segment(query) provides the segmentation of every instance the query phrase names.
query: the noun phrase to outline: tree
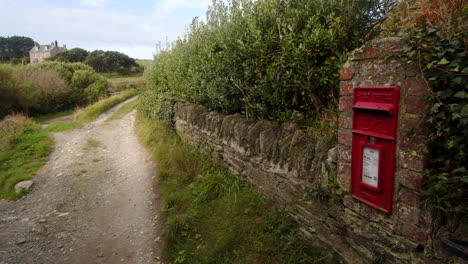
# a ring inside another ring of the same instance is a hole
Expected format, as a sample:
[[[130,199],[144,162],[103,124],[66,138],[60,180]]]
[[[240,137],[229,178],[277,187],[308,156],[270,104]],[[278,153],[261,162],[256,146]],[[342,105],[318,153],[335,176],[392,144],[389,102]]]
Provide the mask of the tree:
[[[13,58],[21,59],[22,57],[29,56],[30,49],[34,46],[34,40],[28,37],[18,36],[13,36],[11,37],[0,37],[0,61],[7,61]]]
[[[114,51],[108,51],[96,50],[90,53],[89,53],[84,62],[85,63],[92,67],[95,71],[100,72],[115,72],[124,73],[130,71],[134,67],[138,66],[134,59],[122,53]]]
[[[73,63],[74,62],[84,62],[89,53],[88,51],[80,48],[73,48],[75,49],[68,50],[64,52],[59,53],[47,59],[48,60],[52,61],[69,62]]]

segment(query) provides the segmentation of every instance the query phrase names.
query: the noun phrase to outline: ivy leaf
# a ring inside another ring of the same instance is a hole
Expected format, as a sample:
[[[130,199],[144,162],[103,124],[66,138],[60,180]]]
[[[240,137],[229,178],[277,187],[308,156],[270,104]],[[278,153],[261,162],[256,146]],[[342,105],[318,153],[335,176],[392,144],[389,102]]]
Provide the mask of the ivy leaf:
[[[461,113],[461,114],[465,116],[468,115],[468,105],[466,105],[462,108]]]
[[[465,99],[465,92],[464,91],[461,91],[457,92],[454,96],[454,97],[463,99],[464,97]]]
[[[444,58],[440,60],[437,64],[440,65],[445,65],[451,62],[449,62],[449,61]]]
[[[432,61],[431,63],[427,64],[426,68],[427,66],[427,69],[431,69],[436,61]]]

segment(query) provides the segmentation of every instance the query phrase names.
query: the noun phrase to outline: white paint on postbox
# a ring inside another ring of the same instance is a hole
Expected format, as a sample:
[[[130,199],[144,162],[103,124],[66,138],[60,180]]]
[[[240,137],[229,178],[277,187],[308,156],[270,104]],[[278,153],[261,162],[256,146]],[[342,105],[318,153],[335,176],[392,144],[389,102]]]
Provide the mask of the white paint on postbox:
[[[362,178],[362,182],[376,188],[378,187],[378,180],[379,154],[379,150],[373,148],[365,147],[363,149],[363,159]]]

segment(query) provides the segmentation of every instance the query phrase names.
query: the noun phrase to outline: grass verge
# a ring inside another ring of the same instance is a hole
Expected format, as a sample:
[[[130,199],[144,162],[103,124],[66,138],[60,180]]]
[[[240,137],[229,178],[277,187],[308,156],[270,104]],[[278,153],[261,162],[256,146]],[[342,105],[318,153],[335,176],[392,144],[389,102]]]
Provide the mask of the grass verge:
[[[73,114],[73,110],[68,110],[64,111],[55,113],[48,114],[35,117],[33,117],[33,120],[39,123],[53,119],[66,116],[71,115]]]
[[[96,119],[100,115],[104,112],[108,110],[118,104],[132,97],[137,95],[137,89],[132,89],[122,93],[102,100],[98,102],[83,109],[77,110],[75,121],[57,121],[50,124],[44,129],[48,132],[64,132],[72,130],[79,127],[84,124],[92,121]]]
[[[172,263],[292,263],[340,263],[335,257],[322,250],[310,247],[309,243],[298,234],[298,227],[285,211],[276,210],[272,202],[242,184],[239,179],[210,159],[199,154],[180,140],[177,135],[167,130],[157,121],[148,119],[138,112],[136,126],[138,136],[152,153],[155,160],[158,164],[158,177],[164,202],[163,211],[164,221],[165,257]]]
[[[132,89],[122,93],[102,100],[92,105],[85,108],[78,113],[76,117],[76,121],[81,124],[88,123],[96,119],[99,115],[108,110],[114,106],[132,97],[137,95],[137,89]]]
[[[130,112],[135,109],[138,102],[138,100],[136,99],[134,100],[129,102],[125,104],[121,107],[115,112],[114,112],[112,116],[107,119],[106,121],[111,121],[116,119],[120,119],[122,118]]]
[[[18,182],[31,179],[34,174],[45,164],[52,149],[53,141],[46,131],[42,130],[40,126],[32,120],[21,115],[12,115],[7,117],[0,122],[0,199],[14,200],[22,195],[15,192],[14,187]]]

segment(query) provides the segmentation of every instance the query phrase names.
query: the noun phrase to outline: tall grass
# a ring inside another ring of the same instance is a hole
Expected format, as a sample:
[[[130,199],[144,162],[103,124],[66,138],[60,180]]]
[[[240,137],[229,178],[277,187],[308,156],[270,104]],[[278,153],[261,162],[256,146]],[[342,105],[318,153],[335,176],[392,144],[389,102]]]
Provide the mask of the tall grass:
[[[9,115],[0,122],[0,199],[14,199],[21,196],[14,191],[15,184],[21,181],[30,179],[47,160],[47,158],[51,151],[53,143],[49,135],[39,127],[40,126],[30,119],[21,115]]]
[[[136,130],[141,140],[149,149],[158,165],[157,173],[164,202],[163,212],[164,220],[163,236],[166,241],[164,251],[165,257],[172,263],[322,263],[341,263],[337,259],[323,250],[312,248],[305,239],[298,235],[298,226],[285,211],[277,210],[272,202],[247,187],[235,176],[209,158],[199,154],[180,140],[178,136],[165,128],[160,121],[147,119],[139,111],[137,115]]]

